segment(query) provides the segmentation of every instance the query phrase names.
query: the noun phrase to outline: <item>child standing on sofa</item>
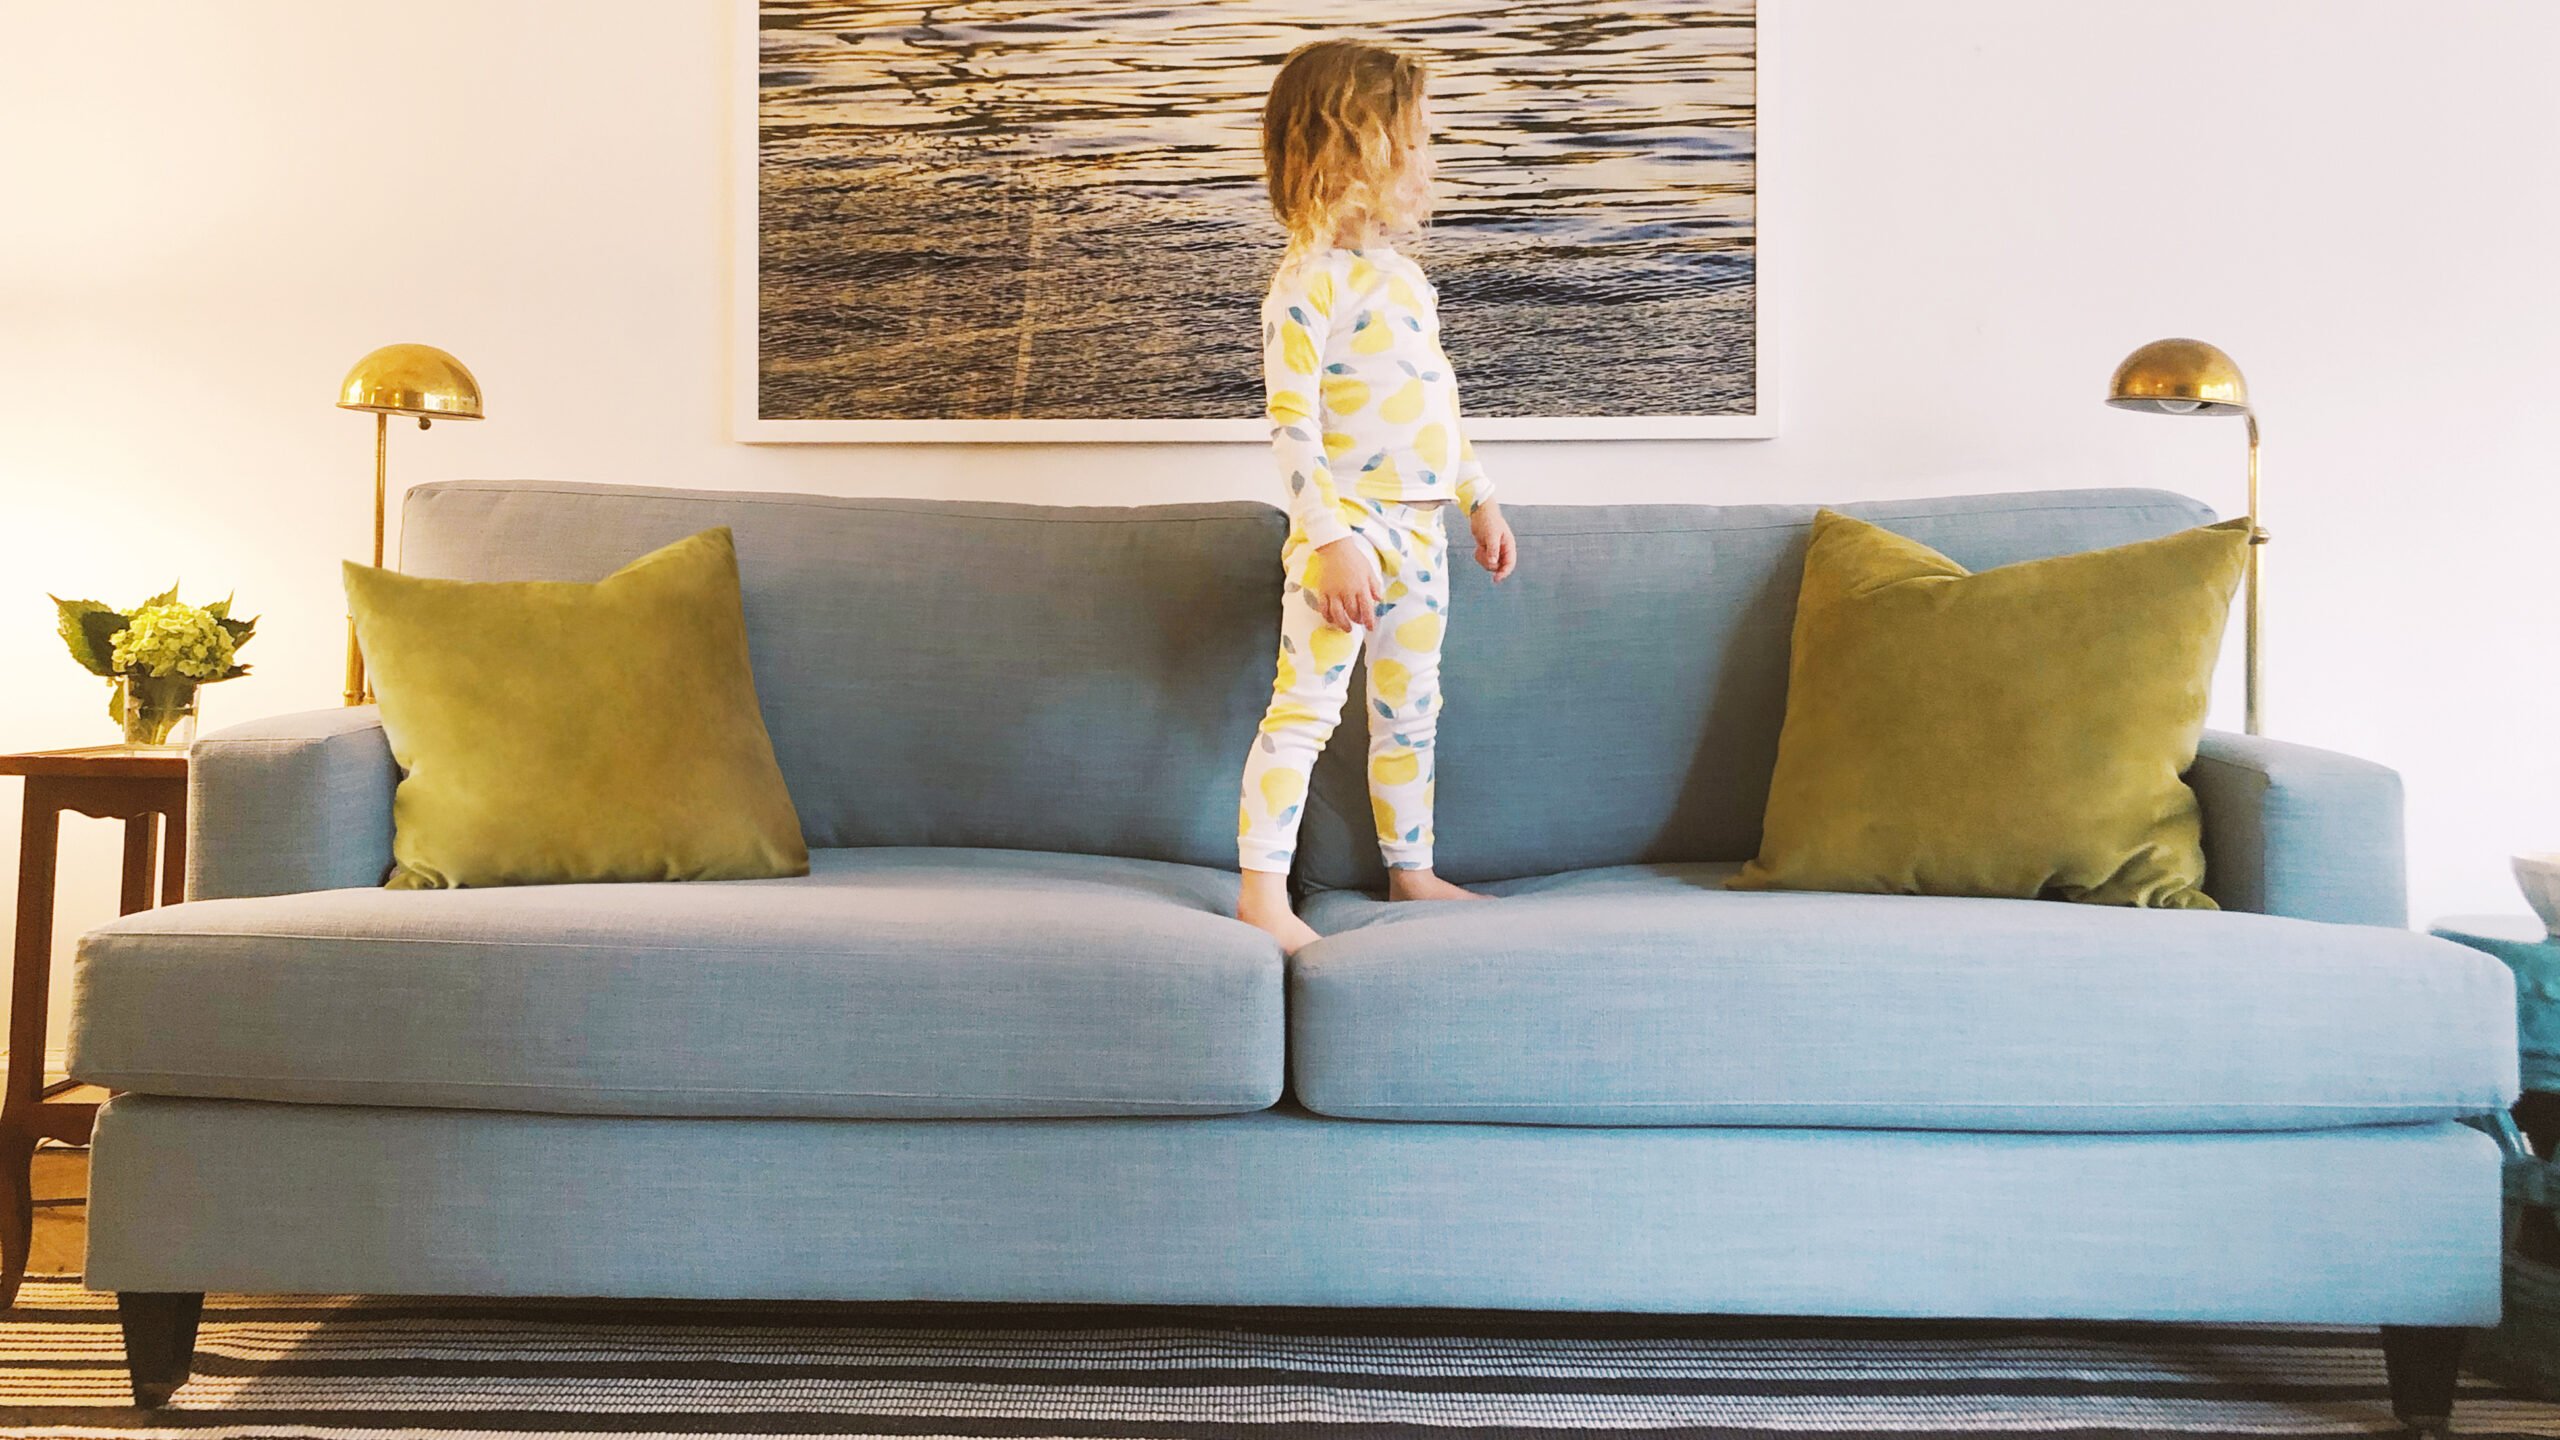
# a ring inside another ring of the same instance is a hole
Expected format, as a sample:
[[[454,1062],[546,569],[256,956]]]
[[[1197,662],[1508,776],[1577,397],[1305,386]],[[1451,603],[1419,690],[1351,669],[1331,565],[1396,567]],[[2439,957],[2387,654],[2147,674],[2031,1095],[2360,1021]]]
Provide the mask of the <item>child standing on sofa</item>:
[[[1244,767],[1239,832],[1242,884],[1237,917],[1269,932],[1291,953],[1318,937],[1292,910],[1286,886],[1314,761],[1341,718],[1352,660],[1366,647],[1370,718],[1369,790],[1392,900],[1483,898],[1437,877],[1432,866],[1439,663],[1449,599],[1444,509],[1454,499],[1471,527],[1477,560],[1499,582],[1513,572],[1518,547],[1461,427],[1456,382],[1441,342],[1434,287],[1390,239],[1419,227],[1431,205],[1425,66],[1415,58],[1372,43],[1343,39],[1307,44],[1288,57],[1263,110],[1263,145],[1271,202],[1290,239],[1261,311],[1268,422],[1293,524],[1286,545],[1281,647],[1272,699]]]

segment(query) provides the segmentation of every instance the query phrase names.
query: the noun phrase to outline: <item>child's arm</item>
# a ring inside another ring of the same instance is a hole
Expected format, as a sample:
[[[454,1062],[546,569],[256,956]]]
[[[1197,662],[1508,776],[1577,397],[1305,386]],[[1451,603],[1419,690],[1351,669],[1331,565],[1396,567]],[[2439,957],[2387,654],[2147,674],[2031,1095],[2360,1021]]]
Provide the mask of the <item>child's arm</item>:
[[[1456,475],[1456,492],[1459,505],[1466,514],[1477,543],[1476,558],[1497,584],[1508,577],[1517,564],[1517,541],[1494,498],[1494,488],[1478,460],[1471,442],[1461,432],[1459,465]]]
[[[1455,476],[1455,495],[1464,513],[1472,518],[1479,506],[1493,499],[1494,487],[1477,457],[1472,443],[1461,430],[1458,467]]]
[[[1335,291],[1329,270],[1317,266],[1295,267],[1265,302],[1263,313],[1266,408],[1275,458],[1295,525],[1311,544],[1320,547],[1353,536],[1338,507],[1338,495],[1322,438],[1320,369]]]

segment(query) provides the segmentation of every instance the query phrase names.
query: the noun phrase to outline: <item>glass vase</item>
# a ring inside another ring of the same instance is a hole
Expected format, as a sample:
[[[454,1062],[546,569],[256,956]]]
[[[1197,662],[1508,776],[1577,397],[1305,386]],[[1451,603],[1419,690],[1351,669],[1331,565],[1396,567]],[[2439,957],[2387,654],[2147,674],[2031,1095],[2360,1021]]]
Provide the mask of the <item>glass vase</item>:
[[[200,682],[180,677],[130,676],[119,684],[119,710],[125,747],[136,749],[183,750],[192,745],[198,730]]]

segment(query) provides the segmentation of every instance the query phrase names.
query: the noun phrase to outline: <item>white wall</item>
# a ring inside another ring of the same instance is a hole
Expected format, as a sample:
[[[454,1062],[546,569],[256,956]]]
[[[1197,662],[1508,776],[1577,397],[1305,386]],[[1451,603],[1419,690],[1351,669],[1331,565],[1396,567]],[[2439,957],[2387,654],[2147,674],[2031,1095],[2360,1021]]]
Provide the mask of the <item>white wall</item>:
[[[2179,332],[2214,338],[2246,365],[2268,425],[2272,730],[2386,760],[2407,774],[2416,913],[2519,909],[2503,865],[2514,849],[2560,846],[2548,571],[2560,509],[2546,410],[2560,389],[2560,7],[2500,0],[2192,0],[2135,6],[2026,0],[1772,0],[1767,273],[1778,322],[1785,434],[1774,442],[1490,446],[1487,458],[1514,502],[1820,500],[2112,483],[2173,486],[2238,511],[2242,438],[2235,423],[2138,418],[2097,403],[2109,366],[2137,341]],[[195,595],[233,587],[264,620],[252,677],[209,693],[213,723],[334,702],[342,630],[334,567],[365,535],[369,424],[329,404],[343,368],[379,342],[424,339],[464,356],[484,383],[491,421],[394,433],[395,483],[487,475],[1114,504],[1268,493],[1251,448],[744,448],[724,438],[728,5],[707,0],[446,0],[437,6],[0,0],[0,748],[101,741],[100,693],[57,650],[44,591],[135,598],[182,575]],[[87,823],[74,840],[64,936],[111,914],[112,831]],[[13,869],[17,787],[0,784],[0,874]]]

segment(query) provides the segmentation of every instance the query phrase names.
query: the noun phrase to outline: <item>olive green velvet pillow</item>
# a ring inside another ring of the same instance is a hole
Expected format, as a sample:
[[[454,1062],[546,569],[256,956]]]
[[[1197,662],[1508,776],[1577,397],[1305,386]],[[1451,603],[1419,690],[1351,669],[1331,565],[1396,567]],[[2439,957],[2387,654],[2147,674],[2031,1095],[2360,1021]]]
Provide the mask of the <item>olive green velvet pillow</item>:
[[[1816,515],[1793,634],[1787,708],[1758,857],[1729,883],[1735,888],[2061,899],[2124,905],[2207,910],[2198,802],[2181,777],[2194,761],[2232,593],[2243,568],[2249,526],[2240,520],[2134,544],[1970,573],[1930,548],[1828,509]]]
[[[700,533],[642,557],[598,583],[474,583],[420,578],[349,563],[347,593],[391,750],[404,775],[395,793],[392,889],[622,881],[746,879],[806,875],[809,856],[753,690],[734,542],[727,528]]]

